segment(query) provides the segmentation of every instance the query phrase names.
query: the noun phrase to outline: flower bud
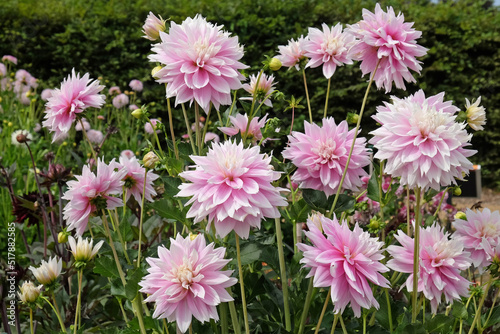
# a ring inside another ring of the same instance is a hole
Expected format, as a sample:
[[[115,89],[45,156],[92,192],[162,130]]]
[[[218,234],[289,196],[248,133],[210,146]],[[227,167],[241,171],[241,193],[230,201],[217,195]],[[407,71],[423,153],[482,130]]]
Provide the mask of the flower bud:
[[[349,112],[346,119],[349,124],[357,124],[358,120],[359,120],[359,116],[358,114]]]
[[[140,109],[136,109],[131,113],[133,117],[138,118],[136,119],[141,119],[143,115],[143,113],[142,109],[138,108]]]
[[[28,137],[25,134],[21,133],[16,136],[16,138],[17,142],[21,144],[25,143],[29,141]]]
[[[277,71],[282,67],[282,63],[278,58],[274,57],[269,62],[269,68],[273,71]]]
[[[462,193],[461,188],[459,186],[455,186],[453,190],[453,195],[458,196],[460,196]]]
[[[454,216],[455,220],[456,219],[466,220],[467,218],[466,214],[464,212],[460,211],[458,211]]]
[[[35,303],[38,298],[40,294],[40,290],[42,289],[43,285],[36,287],[35,286],[32,281],[28,281],[23,283],[23,284],[20,288],[20,292],[18,292],[18,295],[23,303]]]
[[[68,236],[71,234],[65,230],[58,233],[58,243],[63,244],[67,242],[68,242]]]
[[[77,268],[83,266],[93,258],[97,253],[101,247],[104,242],[103,239],[94,246],[93,245],[93,240],[88,241],[88,239],[83,240],[80,235],[77,242],[73,237],[69,237],[70,249],[74,257],[75,261],[75,265]]]
[[[150,12],[143,26],[143,33],[145,34],[143,37],[153,41],[157,40],[159,37],[159,32],[162,31],[164,32],[166,28],[165,25],[165,20],[162,19],[157,17],[151,12]]]
[[[152,77],[156,79],[160,78],[156,76],[156,75],[163,67],[159,65],[160,66],[157,66],[154,68],[153,69],[151,72]]]
[[[156,164],[159,160],[158,156],[152,151],[149,151],[143,158],[143,163],[146,168],[154,168]]]

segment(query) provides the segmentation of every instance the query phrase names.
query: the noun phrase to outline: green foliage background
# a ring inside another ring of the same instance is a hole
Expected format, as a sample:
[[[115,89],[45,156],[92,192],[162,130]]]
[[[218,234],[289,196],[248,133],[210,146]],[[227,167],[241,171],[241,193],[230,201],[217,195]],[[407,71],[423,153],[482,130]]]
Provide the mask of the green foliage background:
[[[81,73],[89,72],[93,78],[103,76],[106,86],[118,85],[124,89],[130,80],[136,78],[146,81],[143,102],[157,101],[162,106],[163,88],[152,81],[149,73],[154,64],[148,62],[147,56],[150,51],[150,42],[142,37],[141,28],[149,11],[179,23],[186,17],[200,13],[239,37],[241,44],[245,45],[244,63],[251,65],[250,73],[257,71],[265,55],[274,56],[278,45],[285,45],[289,39],[306,35],[309,27],[319,27],[324,22],[330,25],[338,23],[353,24],[361,18],[362,8],[374,9],[375,1],[352,0],[320,1],[244,0],[240,1],[182,0],[157,1],[153,0],[128,1],[122,0],[6,0],[0,7],[0,55],[11,54],[19,58],[18,68],[25,68],[48,87],[56,87],[73,67]],[[424,68],[421,76],[415,75],[418,84],[407,85],[407,91],[394,90],[390,93],[401,98],[421,88],[430,96],[445,90],[447,100],[453,100],[456,106],[464,108],[465,98],[474,99],[480,96],[487,111],[488,123],[485,131],[475,133],[472,142],[478,152],[472,160],[483,166],[483,177],[488,185],[500,186],[500,98],[500,17],[498,7],[491,7],[491,2],[471,1],[448,1],[435,4],[425,0],[413,1],[381,1],[382,8],[391,4],[397,12],[404,12],[406,21],[415,22],[414,28],[422,31],[421,44],[429,49],[428,55],[422,59]],[[362,78],[358,65],[338,68],[333,78],[329,115],[333,115],[337,121],[343,120],[347,112],[359,109],[367,78]],[[307,71],[308,80],[315,120],[321,120],[326,88],[326,82],[319,68]],[[277,88],[287,94],[284,98],[289,99],[292,94],[298,97],[304,95],[301,75],[294,70],[288,71],[283,69],[275,74],[278,82]],[[366,119],[362,123],[364,135],[377,125],[368,117],[375,112],[375,108],[389,98],[382,92],[373,90],[369,97]],[[275,108],[269,111],[270,116],[277,116],[289,126],[290,113],[282,114],[287,102],[274,102]],[[177,129],[183,128],[179,113]],[[305,118],[304,114],[298,116],[298,124]]]

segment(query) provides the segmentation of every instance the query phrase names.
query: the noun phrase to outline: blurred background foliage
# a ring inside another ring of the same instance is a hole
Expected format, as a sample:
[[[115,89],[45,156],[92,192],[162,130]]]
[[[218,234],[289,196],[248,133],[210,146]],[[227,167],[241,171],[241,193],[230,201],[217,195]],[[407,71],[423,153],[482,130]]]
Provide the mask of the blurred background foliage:
[[[221,25],[238,37],[245,50],[243,62],[251,66],[247,74],[259,71],[265,55],[275,56],[279,45],[286,45],[288,40],[308,33],[308,27],[320,27],[323,22],[332,25],[337,23],[354,24],[361,18],[363,7],[373,11],[376,2],[364,0],[309,1],[257,0],[228,1],[196,0],[136,0],[3,0],[0,9],[0,55],[10,54],[20,59],[17,68],[24,68],[41,81],[40,89],[57,87],[73,68],[82,73],[89,72],[92,78],[103,77],[102,81],[108,88],[115,84],[126,90],[131,79],[145,80],[145,90],[142,94],[142,103],[156,102],[152,110],[165,118],[164,88],[151,79],[150,72],[154,65],[148,62],[147,56],[150,52],[150,41],[141,37],[141,28],[149,11],[179,23],[187,17],[200,13],[210,21]],[[474,162],[483,166],[483,177],[488,185],[500,187],[500,92],[500,10],[490,2],[466,0],[441,2],[394,0],[381,2],[382,7],[393,6],[396,12],[403,11],[406,21],[415,22],[414,27],[423,32],[419,43],[429,49],[428,55],[422,58],[423,71],[420,76],[415,73],[416,84],[407,85],[407,91],[393,89],[391,94],[402,98],[422,88],[428,96],[446,91],[446,100],[453,100],[455,105],[463,109],[466,97],[470,100],[482,95],[482,104],[486,107],[488,122],[485,130],[474,134],[472,142],[478,153],[473,158]],[[347,113],[359,110],[368,77],[362,78],[358,65],[338,68],[333,78],[328,111],[338,122],[344,119]],[[275,72],[277,89],[285,93],[285,100],[274,102],[274,109],[266,109],[271,117],[280,117],[285,129],[290,125],[291,111],[284,111],[291,96],[300,97],[304,92],[301,74],[295,70]],[[327,82],[318,68],[308,70],[307,75],[315,121],[321,120]],[[390,98],[382,91],[372,90],[368,100],[366,116],[362,123],[364,136],[377,126],[369,116],[375,112],[376,107]],[[302,108],[295,122],[299,129],[307,111]],[[177,112],[176,130],[184,131],[181,113]],[[285,140],[273,142],[274,146],[285,145]]]

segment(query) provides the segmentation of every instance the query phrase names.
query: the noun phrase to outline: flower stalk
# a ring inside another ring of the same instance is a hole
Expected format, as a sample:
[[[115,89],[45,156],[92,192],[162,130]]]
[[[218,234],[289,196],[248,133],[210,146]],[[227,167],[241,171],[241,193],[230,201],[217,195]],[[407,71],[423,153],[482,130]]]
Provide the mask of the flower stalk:
[[[280,218],[275,218],[276,231],[276,235],[278,246],[278,251],[280,267],[280,274],[282,283],[283,295],[284,308],[285,322],[285,327],[287,331],[291,331],[291,324],[288,293],[288,282],[286,273],[286,269],[284,255],[282,237],[283,239],[281,228]]]
[[[83,277],[82,269],[81,269],[77,271],[78,283],[78,289],[77,302],[75,318],[74,325],[74,334],[76,334],[78,329],[78,324],[81,322],[79,321],[81,310],[81,300],[82,280],[82,275]]]
[[[412,323],[415,323],[418,313],[418,289],[419,267],[419,259],[420,251],[419,253],[420,233],[420,216],[421,194],[421,190],[418,186],[415,191],[416,199],[415,217],[414,228],[414,247],[413,280],[412,303]]]
[[[325,103],[323,119],[327,117],[327,112],[329,96],[331,84],[331,78],[332,77],[328,78],[328,82],[326,96]]]
[[[303,79],[306,96],[307,103],[309,115],[309,120],[311,124],[313,121],[311,108],[310,104],[310,100],[307,85],[306,75],[305,72],[305,67],[303,70]]]
[[[139,238],[138,242],[139,242],[138,248],[137,263],[137,268],[139,268],[140,267],[141,257],[142,234],[142,228],[144,213],[145,203],[146,185],[147,179],[148,169],[149,168],[145,167],[145,171],[143,187],[142,195],[141,208],[140,218],[139,227]]]
[[[244,314],[245,330],[246,334],[250,334],[248,319],[247,307],[244,286],[243,272],[241,262],[240,246],[239,241],[239,237],[237,233],[235,231],[235,236],[237,255],[237,259],[239,274],[239,279],[241,291],[242,300],[243,314]]]
[[[486,288],[482,296],[478,306],[476,310],[476,313],[473,322],[469,331],[468,334],[472,334],[477,323],[477,325],[479,334],[480,332],[481,334],[480,323],[479,325],[480,320],[481,312],[485,299],[488,293],[488,291],[494,279],[490,279],[487,283]]]

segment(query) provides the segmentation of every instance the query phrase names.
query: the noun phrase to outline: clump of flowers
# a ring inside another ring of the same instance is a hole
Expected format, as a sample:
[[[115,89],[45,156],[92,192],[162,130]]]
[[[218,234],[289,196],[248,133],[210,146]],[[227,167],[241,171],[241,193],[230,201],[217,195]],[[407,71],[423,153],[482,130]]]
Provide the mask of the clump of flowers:
[[[262,103],[267,106],[272,107],[272,103],[268,96],[269,96],[275,91],[274,84],[275,86],[273,74],[268,76],[263,73],[260,78],[258,84],[257,83],[258,76],[254,75],[250,75],[250,84],[243,84],[243,89],[249,93],[250,93],[252,97],[244,97],[239,99],[244,100],[253,100],[254,95],[258,103]]]
[[[331,287],[331,296],[335,313],[342,313],[349,302],[356,317],[361,317],[361,307],[368,309],[372,307],[379,308],[379,304],[374,297],[369,282],[385,288],[389,287],[389,281],[380,274],[390,270],[379,261],[383,259],[382,242],[378,242],[376,238],[371,238],[368,232],[365,232],[356,224],[351,232],[346,220],[341,225],[336,218],[332,220],[321,215],[314,218],[321,221],[322,231],[316,227],[318,223],[308,218],[307,225],[310,231],[304,233],[312,241],[312,246],[301,243],[296,244],[298,248],[304,253],[304,257],[300,262],[304,264],[304,268],[312,268],[306,277],[313,277],[313,283],[315,287]]]
[[[292,181],[299,183],[299,187],[324,191],[327,196],[334,194],[337,190],[347,163],[350,148],[354,137],[354,129],[349,131],[347,122],[343,121],[337,125],[332,117],[323,119],[322,127],[304,121],[305,133],[293,132],[289,137],[289,146],[282,153],[284,158],[289,159],[297,168],[292,177]],[[369,154],[365,144],[365,138],[357,138],[342,188],[357,191],[362,185],[361,177],[368,175],[363,168],[370,163]]]
[[[240,133],[242,137],[246,136],[246,139],[250,140],[255,144],[259,142],[262,138],[262,130],[265,126],[267,119],[267,114],[261,118],[255,117],[250,121],[250,125],[248,125],[248,114],[238,114],[235,116],[229,116],[232,126],[233,127],[219,127],[218,129],[229,136],[233,136]]]
[[[467,270],[471,264],[470,253],[464,250],[464,245],[460,240],[453,238],[449,239],[450,233],[444,233],[442,228],[435,224],[420,231],[420,242],[418,291],[423,292],[425,297],[430,300],[432,312],[436,314],[437,308],[441,301],[443,294],[447,303],[453,302],[453,301],[469,294],[468,288],[470,283],[468,280],[461,276],[461,271]],[[387,262],[387,266],[396,271],[410,274],[405,284],[410,293],[413,289],[413,274],[414,240],[403,232],[399,230],[395,237],[402,246],[390,245],[387,250],[393,258]]]
[[[155,45],[152,50],[154,54],[148,57],[152,61],[166,65],[155,74],[158,83],[167,83],[166,93],[167,97],[176,97],[176,104],[196,101],[207,113],[211,102],[217,110],[220,105],[231,105],[231,90],[236,90],[242,87],[241,81],[245,77],[238,71],[248,67],[239,61],[243,55],[243,48],[239,45],[237,37],[232,37],[219,26],[209,23],[202,16],[198,15],[194,18],[188,18],[180,25],[172,22],[168,33],[160,32],[161,43]]]
[[[30,266],[29,268],[35,277],[42,285],[49,286],[55,282],[61,273],[62,269],[62,259],[55,257],[55,256],[47,261],[43,260],[41,261],[41,265],[37,268]]]
[[[500,212],[498,211],[491,212],[489,208],[485,208],[481,211],[475,211],[468,209],[465,213],[465,219],[457,219],[452,223],[455,230],[454,237],[461,241],[463,244],[465,249],[471,253],[472,264],[482,272],[489,263],[488,256],[484,247],[485,243],[488,243],[493,246],[500,236]]]
[[[274,187],[271,183],[280,178],[280,172],[274,172],[270,163],[272,157],[259,153],[261,147],[244,148],[242,143],[238,144],[229,141],[222,143],[214,143],[206,156],[190,156],[195,163],[194,170],[186,171],[178,175],[192,183],[184,183],[179,186],[180,192],[175,196],[182,197],[192,197],[185,205],[192,205],[187,214],[187,218],[194,218],[195,223],[199,222],[208,216],[208,230],[213,222],[218,236],[224,237],[233,230],[242,238],[248,238],[250,227],[260,227],[261,221],[264,217],[273,218],[281,217],[277,207],[287,205],[286,200],[278,193],[286,189]]]
[[[170,322],[176,321],[179,330],[183,333],[187,331],[192,321],[193,316],[200,322],[207,322],[211,319],[218,321],[216,306],[223,302],[228,302],[234,300],[225,289],[236,284],[237,279],[230,276],[233,270],[222,270],[231,259],[224,259],[225,247],[215,248],[213,242],[207,246],[204,236],[199,235],[191,235],[183,238],[179,233],[175,239],[170,238],[170,250],[162,246],[158,247],[158,258],[149,257],[146,260],[150,266],[148,273],[139,284],[142,288],[140,291],[149,295],[145,302],[155,302],[154,318],[166,318]]]
[[[337,66],[341,66],[345,64],[352,64],[352,61],[348,54],[349,49],[355,40],[353,34],[342,33],[342,25],[339,23],[334,27],[329,28],[324,22],[322,26],[323,31],[316,28],[309,28],[308,40],[304,43],[305,55],[309,60],[305,67],[315,68],[322,65],[323,74],[327,79],[331,78],[335,71]]]
[[[100,86],[98,80],[90,81],[88,72],[82,77],[73,70],[72,74],[62,82],[61,87],[53,90],[52,95],[47,101],[45,113],[45,121],[41,124],[51,132],[55,132],[53,139],[53,143],[61,136],[69,131],[78,114],[90,107],[101,108],[105,101],[104,95],[99,94],[105,86]]]
[[[111,195],[120,195],[122,192],[123,179],[126,173],[124,169],[115,172],[115,164],[114,160],[108,165],[99,159],[97,163],[97,174],[93,173],[88,165],[83,166],[82,175],[76,177],[77,181],[70,181],[67,183],[68,189],[64,194],[63,199],[68,200],[68,204],[64,207],[64,218],[68,224],[68,231],[76,229],[77,235],[81,236],[84,232],[87,226],[89,217],[93,214],[98,214],[105,209],[112,209],[123,205],[122,200]]]
[[[306,51],[305,50],[305,44],[308,40],[301,35],[296,42],[293,38],[289,41],[288,45],[284,46],[278,46],[279,54],[276,58],[280,60],[283,66],[290,68],[295,67],[296,70],[300,70],[300,65],[301,61],[307,59],[305,55]]]
[[[126,194],[125,201],[129,200],[131,194],[139,204],[142,205],[142,200],[145,178],[145,168],[141,166],[135,156],[128,158],[120,155],[118,169],[124,169],[126,173],[123,179],[124,185],[126,189]],[[152,196],[157,194],[153,187],[153,182],[160,177],[152,171],[148,171],[146,179],[146,183],[144,196],[147,201],[152,202],[153,200]]]
[[[363,8],[363,20],[354,25],[349,25],[347,31],[359,40],[349,51],[353,59],[362,61],[361,68],[363,75],[374,72],[378,65],[374,80],[378,88],[384,87],[387,93],[391,91],[393,81],[397,88],[405,89],[404,81],[415,82],[410,70],[420,73],[421,68],[420,62],[415,58],[426,55],[427,49],[417,44],[416,40],[421,37],[421,32],[412,28],[413,23],[404,23],[404,15],[400,13],[396,16],[393,7],[387,7],[387,12],[383,11],[377,2],[375,9],[375,14]]]
[[[422,100],[423,92],[419,92],[414,96],[403,99],[392,97],[392,104],[387,103],[383,106],[378,107],[376,115],[372,116],[382,126],[370,133],[374,136],[369,142],[378,150],[374,157],[383,160],[388,160],[384,171],[394,177],[400,177],[400,184],[412,188],[419,187],[426,191],[429,187],[439,191],[441,186],[456,184],[456,179],[463,179],[463,173],[467,174],[473,168],[472,163],[467,159],[477,151],[464,148],[469,145],[472,136],[468,134],[463,123],[459,123],[455,121],[456,116],[451,111],[457,109],[449,104],[442,102],[442,94]]]
[[[486,123],[486,115],[485,108],[479,105],[481,102],[481,97],[479,97],[472,105],[466,97],[466,112],[467,122],[472,129],[476,131],[483,130],[483,127]]]
[[[83,239],[80,235],[77,241],[71,236],[69,236],[68,241],[70,246],[70,250],[73,255],[75,262],[75,267],[78,269],[85,266],[89,262],[92,260],[102,246],[104,242],[104,240],[99,241],[94,247],[93,244],[93,239],[88,240],[88,238]]]

